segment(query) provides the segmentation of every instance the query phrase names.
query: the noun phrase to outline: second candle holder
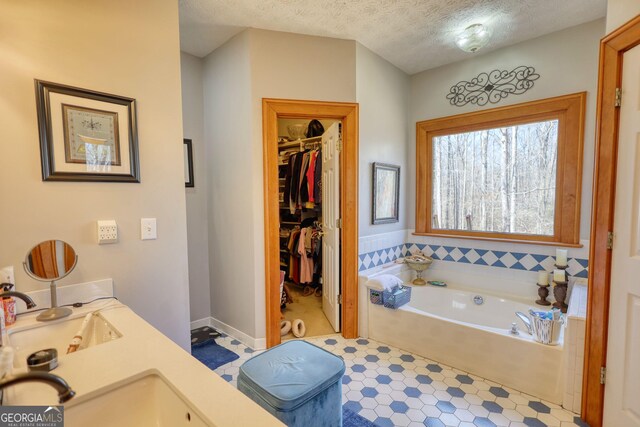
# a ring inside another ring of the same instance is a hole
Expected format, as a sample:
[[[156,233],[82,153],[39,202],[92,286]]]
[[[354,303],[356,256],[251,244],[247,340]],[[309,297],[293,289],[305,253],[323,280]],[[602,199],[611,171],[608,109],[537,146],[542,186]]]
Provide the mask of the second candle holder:
[[[554,297],[556,301],[553,305],[553,307],[560,309],[562,313],[566,313],[568,306],[565,302],[567,296],[568,284],[568,280],[567,265],[561,266],[555,264],[556,269],[553,275],[553,281],[555,285],[553,291]],[[562,271],[561,277],[557,274],[558,270]]]

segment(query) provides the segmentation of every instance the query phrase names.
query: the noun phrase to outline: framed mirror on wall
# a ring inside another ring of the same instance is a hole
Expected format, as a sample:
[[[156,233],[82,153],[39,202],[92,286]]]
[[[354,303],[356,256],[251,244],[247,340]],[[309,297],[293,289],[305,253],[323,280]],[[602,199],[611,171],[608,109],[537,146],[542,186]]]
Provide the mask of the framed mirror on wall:
[[[394,223],[399,221],[399,196],[400,174],[400,166],[375,162],[372,166],[372,224],[377,225],[377,224]]]

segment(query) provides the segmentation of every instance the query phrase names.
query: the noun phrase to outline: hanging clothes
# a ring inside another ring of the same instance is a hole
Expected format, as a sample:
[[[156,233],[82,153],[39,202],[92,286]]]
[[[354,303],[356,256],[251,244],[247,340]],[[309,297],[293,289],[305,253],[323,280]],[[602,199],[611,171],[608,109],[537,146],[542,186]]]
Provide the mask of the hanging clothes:
[[[306,236],[308,232],[310,232],[308,228],[302,228],[300,231],[300,236],[298,246],[298,253],[300,256],[300,283],[313,283],[313,275],[314,269],[313,264],[313,260],[307,253],[305,245]]]
[[[314,282],[321,286],[320,279],[322,272],[322,226],[317,221],[312,231],[311,242],[311,249],[310,254],[314,261],[315,270],[314,273]]]
[[[283,203],[290,207],[291,191],[291,184],[292,178],[295,159],[295,154],[290,154],[288,157],[285,176]],[[296,212],[291,212],[294,213]]]
[[[317,160],[318,154],[318,150],[315,150],[310,153],[310,160],[309,165],[307,169],[306,176],[306,182],[308,190],[308,201],[306,205],[307,208],[312,209],[315,207],[315,201],[314,197],[315,191],[315,171]]]
[[[279,153],[279,159],[278,157],[279,163],[280,165],[287,164],[290,158],[291,154],[293,154],[299,151],[297,148],[288,148],[290,149],[285,149]]]
[[[290,189],[290,194],[289,207],[292,214],[296,214],[295,213],[297,206],[297,202],[299,197],[300,183],[301,179],[301,175],[300,171],[302,167],[303,153],[297,153],[292,155],[293,159],[293,168],[291,172]],[[285,201],[286,204],[286,198]]]
[[[309,165],[309,160],[310,158],[308,150],[302,153],[302,161],[300,173],[299,191],[298,193],[299,197],[298,198],[296,207],[300,209],[304,206],[308,200],[308,189],[306,173]]]
[[[322,153],[323,152],[319,151],[317,157],[314,173],[314,199],[316,204],[320,204],[322,201]]]
[[[312,252],[312,239],[313,229],[309,227],[310,228],[306,229],[304,241],[304,246],[307,254],[311,254]]]
[[[288,158],[286,170],[284,177],[283,204],[289,207],[291,214],[295,214],[296,210],[318,209],[320,185],[321,179],[321,150],[306,151],[290,154]]]
[[[288,241],[287,248],[289,252],[289,279],[296,283],[300,283],[300,278],[299,257],[297,256],[300,232],[300,229],[296,228],[292,230]]]

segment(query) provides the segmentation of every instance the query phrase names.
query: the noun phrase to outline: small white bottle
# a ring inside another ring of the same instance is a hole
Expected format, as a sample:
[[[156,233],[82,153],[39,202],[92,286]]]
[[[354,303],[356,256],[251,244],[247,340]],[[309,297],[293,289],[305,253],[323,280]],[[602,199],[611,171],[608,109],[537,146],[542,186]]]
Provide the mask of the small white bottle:
[[[7,346],[5,346],[0,349],[0,379],[6,376],[11,374],[13,369],[14,355],[14,348]]]

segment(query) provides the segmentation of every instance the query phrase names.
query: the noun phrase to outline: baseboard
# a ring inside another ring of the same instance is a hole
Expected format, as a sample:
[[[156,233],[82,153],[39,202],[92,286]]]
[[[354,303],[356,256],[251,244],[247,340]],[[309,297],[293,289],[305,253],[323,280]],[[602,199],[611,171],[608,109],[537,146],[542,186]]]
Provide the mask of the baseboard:
[[[231,337],[236,339],[248,347],[254,350],[261,350],[266,349],[266,338],[254,338],[235,328],[219,320],[212,317],[200,319],[191,322],[191,329],[193,329],[204,326],[209,326]]]
[[[202,327],[207,326],[211,326],[211,318],[209,317],[208,317],[196,320],[190,322],[190,328],[191,330]]]
[[[254,347],[251,347],[255,350],[265,350],[266,348],[266,338],[260,338],[258,339],[254,339],[255,344]]]

